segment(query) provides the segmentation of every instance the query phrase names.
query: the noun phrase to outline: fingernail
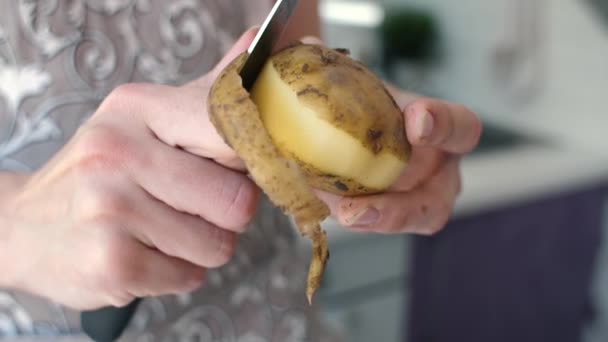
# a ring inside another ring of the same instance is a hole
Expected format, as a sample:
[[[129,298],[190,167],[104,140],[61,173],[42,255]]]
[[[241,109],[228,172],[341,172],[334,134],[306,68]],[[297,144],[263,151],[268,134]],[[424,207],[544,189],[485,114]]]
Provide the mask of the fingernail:
[[[374,208],[366,208],[345,219],[348,226],[354,225],[361,226],[366,226],[375,224],[379,220],[380,214],[378,210]]]
[[[427,111],[418,112],[415,123],[415,129],[420,139],[428,138],[431,134],[434,126],[434,120],[431,114]]]

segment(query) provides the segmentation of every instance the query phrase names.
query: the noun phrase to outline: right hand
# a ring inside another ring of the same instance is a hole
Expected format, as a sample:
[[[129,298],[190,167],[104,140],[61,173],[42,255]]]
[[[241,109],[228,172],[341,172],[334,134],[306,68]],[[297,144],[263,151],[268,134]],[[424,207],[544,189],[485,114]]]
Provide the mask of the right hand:
[[[25,180],[17,192],[0,207],[8,219],[8,238],[1,256],[10,259],[9,269],[3,274],[11,287],[27,291],[76,309],[92,309],[107,305],[124,306],[137,297],[153,296],[191,291],[201,285],[206,269],[220,266],[228,262],[235,247],[236,235],[242,232],[256,210],[259,190],[241,170],[241,165],[234,152],[223,143],[207,117],[206,98],[210,86],[221,69],[248,46],[256,33],[252,29],[244,35],[212,72],[180,88],[148,84],[132,84],[119,87],[108,96],[95,113],[52,160]]]

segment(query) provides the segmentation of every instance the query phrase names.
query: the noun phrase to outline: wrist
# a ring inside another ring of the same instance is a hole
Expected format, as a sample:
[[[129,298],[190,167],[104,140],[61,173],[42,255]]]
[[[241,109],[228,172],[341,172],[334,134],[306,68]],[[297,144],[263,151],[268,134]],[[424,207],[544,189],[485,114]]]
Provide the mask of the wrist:
[[[0,171],[0,268],[2,271],[0,275],[0,287],[11,287],[15,286],[13,280],[14,276],[13,271],[17,257],[13,255],[14,248],[11,248],[11,238],[16,228],[12,218],[12,204],[18,193],[25,183],[28,176],[25,174],[12,173]]]

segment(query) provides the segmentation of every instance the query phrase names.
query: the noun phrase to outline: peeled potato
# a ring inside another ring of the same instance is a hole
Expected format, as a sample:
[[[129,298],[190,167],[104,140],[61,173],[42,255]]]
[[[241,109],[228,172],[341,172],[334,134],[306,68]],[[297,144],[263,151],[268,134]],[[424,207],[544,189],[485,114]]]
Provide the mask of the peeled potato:
[[[382,82],[364,67],[341,52],[315,45],[299,45],[275,55],[263,70],[251,93],[251,98],[257,106],[265,127],[276,145],[283,154],[298,161],[311,186],[342,195],[353,195],[383,191],[391,185],[403,171],[409,154],[409,146],[405,137],[402,113],[386,90]]]
[[[278,52],[266,64],[250,95],[243,87],[238,73],[246,58],[244,53],[224,69],[210,90],[209,99],[210,119],[224,140],[243,160],[252,178],[274,204],[293,217],[300,232],[312,240],[313,251],[307,284],[307,295],[309,302],[320,284],[329,254],[324,233],[319,225],[330,215],[328,207],[313,194],[312,187],[342,195],[356,195],[381,192],[393,184],[406,166],[411,151],[406,139],[403,120],[401,112],[381,81],[359,63],[346,56],[342,50],[333,50],[321,46],[300,44]]]

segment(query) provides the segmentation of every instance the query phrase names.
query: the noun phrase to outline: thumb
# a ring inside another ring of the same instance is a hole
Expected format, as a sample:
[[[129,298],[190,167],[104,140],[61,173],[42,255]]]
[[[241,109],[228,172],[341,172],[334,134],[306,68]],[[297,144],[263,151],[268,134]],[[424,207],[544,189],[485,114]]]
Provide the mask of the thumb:
[[[248,49],[254,40],[260,28],[259,26],[254,26],[241,35],[241,36],[210,73],[214,79],[218,76],[225,67],[237,57]]]
[[[259,30],[259,26],[254,26],[243,33],[240,37],[226,53],[222,58],[215,66],[214,68],[205,75],[198,79],[190,82],[190,85],[201,86],[210,86],[219,75],[233,60],[246,51],[254,40]]]

